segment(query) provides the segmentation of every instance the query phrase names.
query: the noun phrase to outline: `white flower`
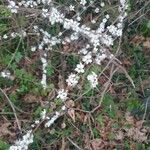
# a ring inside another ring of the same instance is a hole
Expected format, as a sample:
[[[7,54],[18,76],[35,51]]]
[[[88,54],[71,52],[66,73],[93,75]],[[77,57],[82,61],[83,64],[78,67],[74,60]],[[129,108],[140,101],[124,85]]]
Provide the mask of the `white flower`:
[[[50,127],[55,121],[56,120],[59,118],[60,114],[59,112],[55,112],[55,114],[45,125],[45,127]]]
[[[65,105],[64,106],[63,105],[61,109],[64,111],[67,109]]]
[[[75,74],[71,73],[66,81],[68,85],[68,86],[75,87],[73,86],[77,85],[79,78],[80,77]]]
[[[47,71],[46,68],[48,64],[47,61],[47,59],[43,57],[41,57],[42,67],[43,72],[42,77],[41,83],[44,89],[46,89],[47,85],[47,80],[46,82],[47,78],[47,74],[46,76]],[[45,54],[46,56],[46,53]]]
[[[35,124],[39,124],[41,122],[39,120],[35,120]]]
[[[105,16],[107,20],[108,18],[109,20],[110,16],[108,14]]]
[[[107,22],[107,18],[105,18],[101,21],[105,23]]]
[[[49,16],[49,20],[51,23],[51,25],[55,25],[53,24],[59,22],[62,23],[63,22],[63,18],[64,18],[63,14],[60,14],[58,10],[55,8],[53,6],[51,12]]]
[[[8,37],[5,33],[3,36],[3,39],[7,39]]]
[[[17,9],[20,7],[16,6],[16,3],[13,1],[9,1],[9,3],[8,7],[11,11],[13,13],[17,13]]]
[[[117,23],[117,27],[120,28],[122,28],[122,23]]]
[[[49,9],[42,9],[42,14],[44,18],[45,16],[45,18],[49,15],[48,10]]]
[[[116,33],[116,35],[119,36],[117,37],[122,36],[122,29],[118,29]]]
[[[65,101],[68,97],[67,98],[68,91],[66,89],[66,91],[63,89],[59,90],[58,93],[57,98],[59,98],[63,101]]]
[[[79,73],[84,73],[84,66],[81,62],[79,65],[78,63],[75,69],[75,71],[77,71]]]
[[[101,2],[100,6],[103,7],[105,6],[105,3],[103,2]]]
[[[5,70],[3,71],[2,71],[0,75],[4,78],[6,78],[10,79],[10,77],[11,75],[9,70]]]
[[[18,33],[16,33],[12,32],[11,35],[12,39],[13,38],[17,37]]]
[[[107,57],[106,54],[101,54],[103,55],[98,54],[100,55],[97,55],[95,60],[98,65],[101,65],[101,62]]]
[[[87,78],[90,83],[92,88],[94,88],[98,85],[98,81],[97,76],[93,71],[92,74],[88,75]]]
[[[85,1],[87,0],[81,0],[80,3],[81,5],[85,6],[87,2]]]
[[[42,120],[44,120],[46,117],[46,109],[45,109],[41,112],[40,116],[41,115]]]
[[[92,21],[91,19],[91,23],[94,24],[97,22],[93,19]]]
[[[22,30],[21,29],[20,37],[23,36],[21,37],[26,37],[27,35],[26,31]]]
[[[21,140],[16,140],[15,144],[11,146],[10,146],[9,150],[28,150],[28,148],[29,144],[33,143],[33,135],[32,130],[28,131],[27,132],[23,137]]]
[[[69,9],[70,11],[74,11],[75,6],[71,5],[70,4]]]
[[[113,42],[114,38],[113,40],[112,36],[104,34],[101,38],[101,42],[106,45],[109,46],[113,45]]]
[[[95,11],[95,13],[99,13],[100,9],[99,11],[99,8],[96,8]]]
[[[81,18],[78,13],[76,20],[77,18],[77,21],[81,21]]]
[[[125,0],[120,0],[120,3],[122,7],[125,7],[125,5],[127,1]]]
[[[45,4],[50,4],[52,0],[42,0],[42,3]]]
[[[84,64],[88,64],[92,62],[92,55],[90,51],[87,55],[83,56],[82,61],[86,63]]]
[[[36,51],[36,47],[34,46],[32,46],[31,49],[32,52],[35,52]]]
[[[86,55],[88,52],[86,48],[81,49],[78,53],[81,54],[79,53]]]
[[[72,40],[77,40],[79,36],[77,33],[73,33],[70,37],[71,40],[74,41]]]

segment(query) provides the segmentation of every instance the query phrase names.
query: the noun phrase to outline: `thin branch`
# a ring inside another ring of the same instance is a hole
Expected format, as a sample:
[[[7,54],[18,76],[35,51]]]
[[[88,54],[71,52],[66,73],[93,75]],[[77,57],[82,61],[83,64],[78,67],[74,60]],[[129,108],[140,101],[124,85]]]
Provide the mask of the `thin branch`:
[[[78,150],[84,150],[81,148],[74,142],[68,137],[67,138],[71,144],[72,143]]]
[[[4,90],[0,88],[0,91],[3,93],[11,107],[13,111],[17,124],[18,127],[21,132],[21,127],[17,116],[16,111],[14,107],[14,105],[11,101],[7,95],[4,91]]]

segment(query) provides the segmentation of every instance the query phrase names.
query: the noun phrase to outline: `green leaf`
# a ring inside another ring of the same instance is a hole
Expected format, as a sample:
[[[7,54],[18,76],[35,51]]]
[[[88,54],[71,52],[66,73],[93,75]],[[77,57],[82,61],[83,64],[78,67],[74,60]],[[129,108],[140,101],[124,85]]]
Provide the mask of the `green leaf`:
[[[9,149],[9,145],[7,143],[0,139],[0,150],[8,150]]]
[[[23,57],[21,53],[19,52],[17,52],[15,58],[16,62],[18,63],[22,58]]]
[[[147,24],[147,28],[149,28],[150,30],[150,19]]]
[[[54,73],[54,69],[50,66],[48,66],[47,69],[47,75],[50,76]]]
[[[102,127],[104,126],[103,117],[100,113],[96,119]]]

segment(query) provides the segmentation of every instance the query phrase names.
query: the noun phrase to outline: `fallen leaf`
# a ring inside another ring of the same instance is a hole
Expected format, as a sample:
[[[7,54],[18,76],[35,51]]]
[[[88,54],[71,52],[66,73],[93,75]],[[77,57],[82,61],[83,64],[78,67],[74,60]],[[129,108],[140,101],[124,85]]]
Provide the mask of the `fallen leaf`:
[[[135,36],[131,41],[131,43],[136,45],[137,46],[142,43],[145,38],[142,36]]]
[[[68,115],[72,118],[73,122],[75,122],[75,110],[73,109],[69,109],[68,111]]]
[[[66,102],[66,106],[69,108],[71,108],[75,106],[75,104],[73,100],[69,100]]]
[[[0,137],[7,136],[5,135],[15,136],[15,134],[11,132],[8,128],[11,124],[9,123],[5,123],[1,125],[0,128]]]
[[[150,49],[150,38],[146,38],[145,42],[143,44],[144,48],[149,49]]]
[[[66,128],[66,124],[64,122],[61,124],[61,128],[64,129]]]
[[[125,114],[125,118],[127,122],[128,123],[134,125],[134,117],[130,115],[130,112],[128,112]]]
[[[37,96],[34,95],[29,93],[30,94],[26,94],[24,97],[24,101],[28,103],[30,103],[39,102],[39,98],[38,100]]]
[[[116,135],[115,139],[117,140],[121,140],[122,141],[124,137],[124,135],[122,131],[119,131]]]
[[[95,139],[91,141],[91,146],[93,150],[103,150],[104,148],[104,146],[101,139]]]

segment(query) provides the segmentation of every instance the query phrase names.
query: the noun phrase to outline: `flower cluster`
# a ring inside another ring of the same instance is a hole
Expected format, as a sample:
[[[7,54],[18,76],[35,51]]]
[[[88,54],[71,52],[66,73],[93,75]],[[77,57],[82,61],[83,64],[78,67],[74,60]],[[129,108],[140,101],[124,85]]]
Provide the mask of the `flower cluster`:
[[[8,78],[9,79],[11,75],[11,74],[9,70],[5,70],[1,72],[0,75],[0,76],[4,78]]]
[[[79,75],[78,77],[77,75],[72,73],[72,75],[71,73],[66,81],[68,85],[68,86],[73,87],[77,85],[79,79]]]
[[[66,14],[66,10],[62,12],[59,6],[59,9],[52,0],[20,0],[19,2],[11,0],[12,1],[8,1],[8,7],[12,13],[17,14],[22,8],[26,8],[26,12],[27,11],[32,9],[39,14],[39,20],[42,20],[42,23],[33,23],[32,30],[28,34],[28,30],[20,30],[17,34],[17,32],[8,33],[3,35],[0,39],[5,40],[9,38],[9,34],[11,38],[15,38],[18,36],[24,38],[31,34],[35,34],[38,38],[38,43],[31,45],[31,50],[33,54],[36,50],[40,52],[40,58],[42,65],[42,72],[41,83],[44,89],[46,89],[48,84],[47,79],[48,53],[52,51],[54,46],[58,45],[62,45],[68,43],[77,43],[84,38],[84,44],[78,49],[77,53],[80,58],[80,62],[76,66],[73,71],[68,76],[65,84],[69,87],[73,88],[78,85],[80,77],[85,73],[86,69],[90,64],[94,63],[101,66],[102,61],[106,59],[111,59],[114,55],[110,53],[107,53],[105,48],[113,45],[115,40],[122,35],[123,25],[123,21],[126,16],[127,2],[124,0],[120,0],[120,4],[119,9],[120,14],[117,19],[116,22],[110,25],[109,14],[105,15],[101,22],[98,21],[93,17],[90,23],[93,24],[90,26],[83,24],[81,14],[83,10],[86,11],[90,5],[94,4],[94,1],[80,0],[79,3],[82,11],[81,12],[76,12],[76,6],[72,4],[68,7],[68,11],[72,11],[76,13],[76,15],[70,19]],[[60,111],[56,111],[52,117],[46,116],[46,110],[41,112],[41,119],[35,121],[32,125],[33,129],[41,120],[46,120],[45,127],[49,127],[61,116],[61,112],[63,112],[67,109],[64,104]],[[28,145],[33,142],[33,136],[30,130],[26,135],[24,135],[22,140],[16,141],[14,145],[10,147],[10,150],[17,149],[28,149]],[[64,88],[62,89],[58,89],[56,98],[58,98],[64,102],[69,99],[69,88]],[[51,25],[49,26],[59,25],[61,31],[54,36],[51,35],[47,29],[40,25],[44,23]],[[87,75],[87,79],[89,82],[92,88],[96,88],[98,84],[98,75],[94,72],[90,73],[92,74]],[[101,10],[101,8],[105,7],[105,3],[101,2],[99,7],[95,7],[94,13],[98,14]],[[1,76],[9,78],[10,74],[5,72],[1,72]],[[92,26],[96,24],[97,29],[93,29]],[[64,53],[61,50],[60,53]],[[21,147],[22,144],[25,147]]]
[[[90,73],[87,77],[87,78],[90,83],[92,88],[94,88],[98,85],[98,81],[97,74],[96,75],[93,71],[91,75]]]
[[[80,61],[79,65],[78,63],[75,69],[76,72],[79,73],[84,73],[85,69],[84,71],[84,63],[83,65]]]
[[[28,131],[27,132],[24,136],[23,136],[21,140],[17,140],[14,145],[10,146],[9,150],[28,150],[28,148],[29,144],[33,143],[33,137],[32,130]]]
[[[14,1],[9,1],[9,3],[8,7],[11,11],[13,13],[17,13],[17,9],[19,8]]]
[[[63,101],[65,101],[67,98],[67,89],[66,91],[63,89],[59,90],[58,93],[57,98],[59,98]]]
[[[46,75],[47,71],[46,66],[47,68],[47,59],[45,58],[47,56],[46,53],[44,55],[45,57],[41,57],[42,67],[43,71],[41,83],[44,89],[47,87],[47,80],[46,82],[47,76]]]
[[[92,53],[90,51],[89,53],[84,56],[83,55],[82,61],[86,64],[92,63]]]
[[[56,110],[55,115],[54,114],[52,118],[48,118],[50,119],[45,123],[45,127],[49,127],[61,116],[61,112],[57,112]],[[65,111],[67,108],[64,106],[62,106],[61,111]]]

